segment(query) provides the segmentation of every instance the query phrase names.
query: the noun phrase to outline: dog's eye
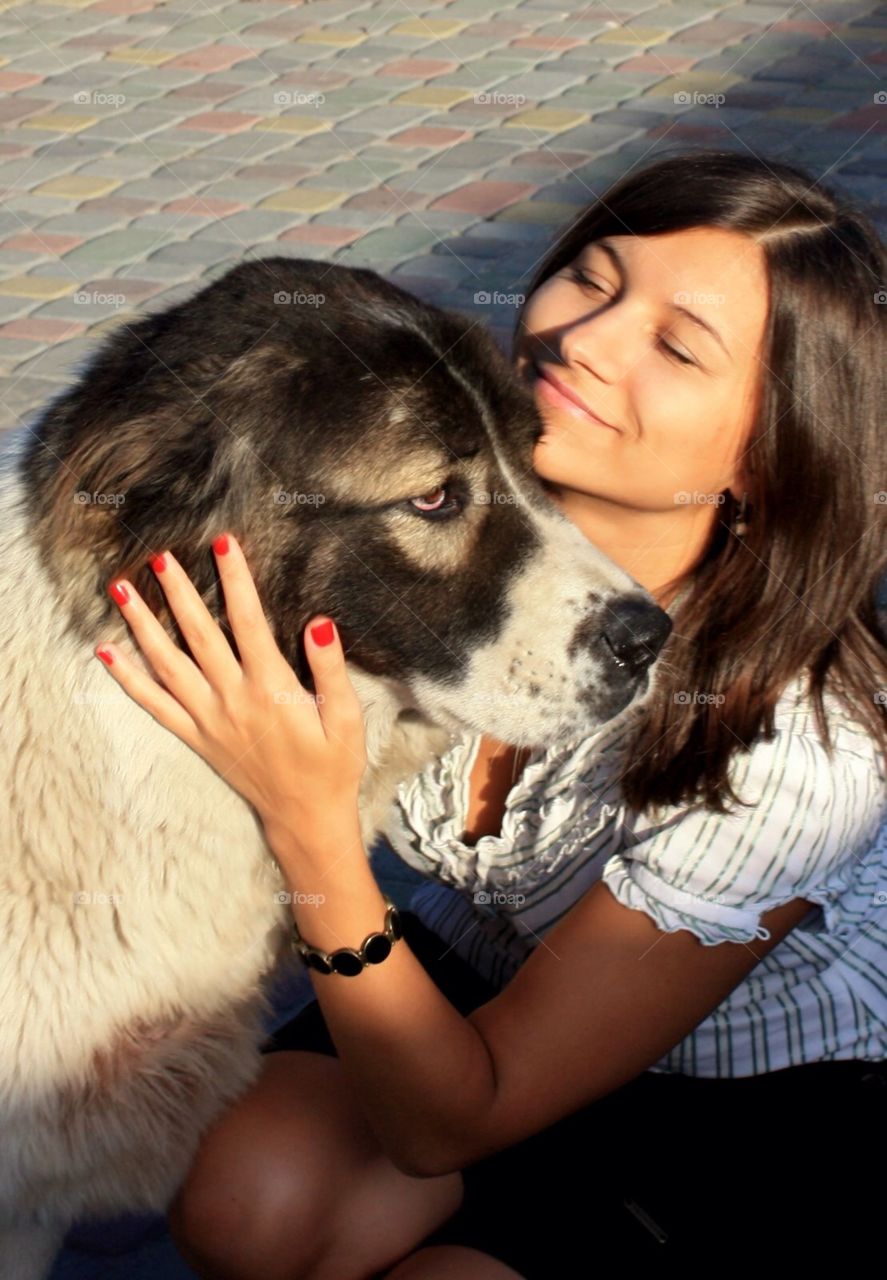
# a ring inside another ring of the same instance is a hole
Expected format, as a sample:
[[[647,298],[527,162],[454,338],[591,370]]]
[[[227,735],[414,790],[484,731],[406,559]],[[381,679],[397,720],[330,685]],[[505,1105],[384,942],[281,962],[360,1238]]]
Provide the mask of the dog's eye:
[[[409,503],[412,509],[423,516],[434,518],[444,517],[454,514],[461,509],[461,504],[458,498],[447,485],[442,485],[426,494],[410,499]]]

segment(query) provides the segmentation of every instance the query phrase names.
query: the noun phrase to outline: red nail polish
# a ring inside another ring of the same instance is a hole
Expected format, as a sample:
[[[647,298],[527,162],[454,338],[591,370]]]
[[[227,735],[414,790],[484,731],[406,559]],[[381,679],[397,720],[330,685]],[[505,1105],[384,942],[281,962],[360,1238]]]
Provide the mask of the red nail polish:
[[[222,534],[213,541],[213,548],[217,555],[224,555],[228,553],[229,549],[229,541],[226,534]]]
[[[125,586],[120,582],[113,582],[109,588],[109,592],[113,599],[119,604],[126,604],[129,600],[129,594]]]
[[[166,567],[165,555],[159,554],[151,559],[150,564],[155,573],[160,573],[164,571]]]
[[[113,664],[113,655],[107,649],[101,648],[96,651],[98,656],[109,666]]]
[[[321,647],[331,644],[334,638],[334,630],[332,620],[328,620],[311,628],[311,637],[315,644]]]

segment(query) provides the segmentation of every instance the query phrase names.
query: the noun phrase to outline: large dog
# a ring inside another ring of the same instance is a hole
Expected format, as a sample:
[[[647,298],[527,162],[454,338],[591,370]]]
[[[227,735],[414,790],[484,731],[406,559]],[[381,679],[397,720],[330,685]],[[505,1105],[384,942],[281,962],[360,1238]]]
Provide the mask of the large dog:
[[[115,330],[73,387],[5,440],[0,473],[2,732],[0,779],[7,798],[0,824],[0,1277],[33,1280],[45,1274],[69,1224],[77,1218],[168,1206],[209,1123],[258,1076],[271,977],[286,960],[291,919],[281,876],[254,810],[208,765],[118,688],[92,653],[99,639],[113,639],[150,671],[105,589],[113,577],[126,574],[187,651],[147,561],[169,546],[230,638],[210,541],[227,527],[240,538],[280,649],[310,687],[301,634],[310,615],[327,611],[338,623],[365,714],[369,757],[361,810],[367,846],[383,826],[397,786],[462,731],[486,733],[516,745],[532,745],[602,722],[645,693],[669,621],[635,582],[594,549],[552,503],[531,470],[532,447],[542,428],[531,397],[481,326],[420,302],[370,271],[276,257],[239,266],[185,303]]]

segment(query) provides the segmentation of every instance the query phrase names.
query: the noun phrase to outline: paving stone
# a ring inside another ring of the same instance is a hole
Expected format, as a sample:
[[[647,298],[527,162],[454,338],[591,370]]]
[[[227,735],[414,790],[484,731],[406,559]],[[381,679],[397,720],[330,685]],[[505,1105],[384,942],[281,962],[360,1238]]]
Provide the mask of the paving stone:
[[[85,213],[83,205],[80,210],[59,215],[37,221],[36,229],[39,234],[46,232],[53,234],[76,236],[82,241],[120,225],[123,219],[120,215],[98,211]],[[19,228],[23,225],[19,220]]]
[[[418,226],[433,230],[440,235],[446,232],[446,239],[455,231],[461,231],[470,223],[472,216],[457,212],[432,209],[426,207],[401,213],[396,218],[395,226],[408,228],[414,226]]]
[[[200,265],[221,261],[231,255],[232,247],[230,240],[217,240],[211,239],[199,240],[195,237],[188,241],[168,245],[151,254],[149,258],[139,265],[139,273],[153,279],[153,265],[187,266],[191,270]]]
[[[192,241],[212,240],[218,238],[232,238],[243,244],[272,239],[282,231],[292,226],[294,219],[292,212],[263,209],[255,209],[234,214],[221,220],[217,220],[192,235]]]

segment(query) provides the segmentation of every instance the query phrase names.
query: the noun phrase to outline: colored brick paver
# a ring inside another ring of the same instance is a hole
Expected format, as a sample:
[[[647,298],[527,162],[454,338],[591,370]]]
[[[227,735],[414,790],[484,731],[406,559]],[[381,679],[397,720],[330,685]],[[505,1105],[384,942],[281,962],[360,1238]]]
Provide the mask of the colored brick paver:
[[[680,146],[713,145],[796,161],[860,200],[881,228],[885,226],[887,50],[884,13],[877,0],[825,0],[819,5],[650,0],[573,7],[556,0],[454,0],[419,11],[382,0],[289,4],[270,0],[159,4],[154,0],[0,0],[0,428],[16,423],[57,392],[108,329],[181,298],[244,257],[280,253],[369,266],[428,300],[446,302],[481,320],[504,343],[514,311],[475,304],[475,292],[514,294],[559,230],[619,174]],[[51,1280],[194,1280],[156,1216],[73,1233]],[[373,864],[405,905],[415,879],[384,853]],[[281,995],[283,1013],[304,998],[305,989]],[[100,1257],[89,1248],[107,1249],[115,1231],[121,1252]]]

